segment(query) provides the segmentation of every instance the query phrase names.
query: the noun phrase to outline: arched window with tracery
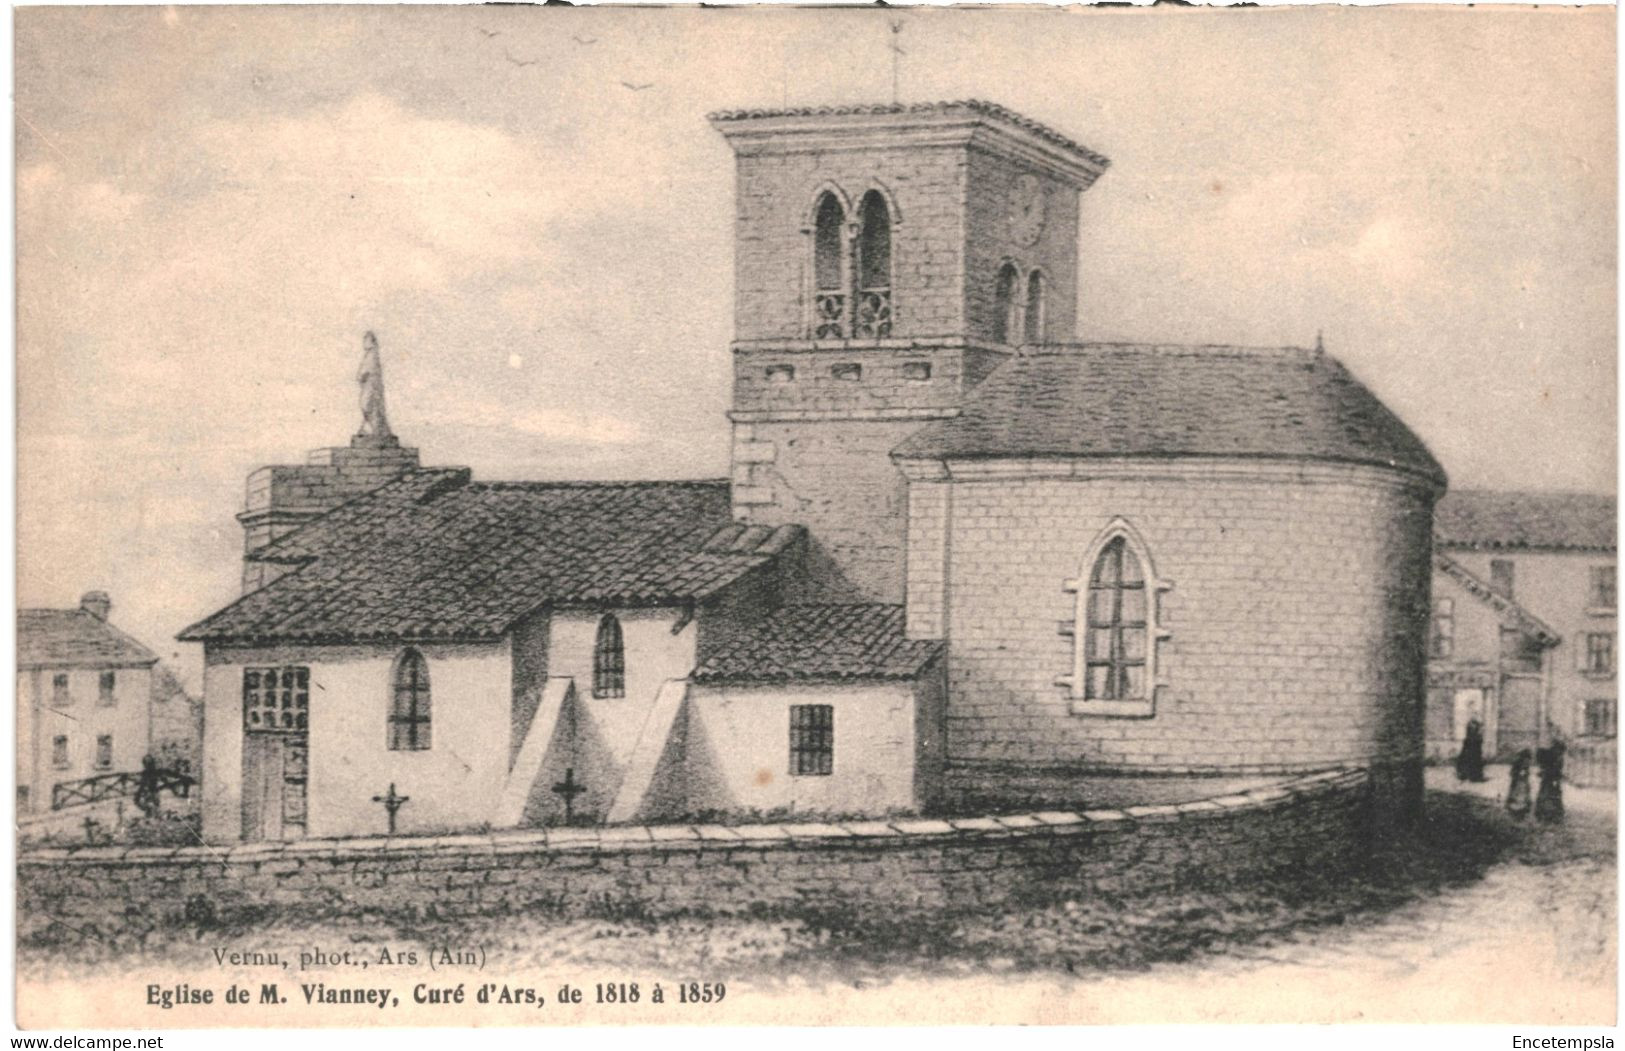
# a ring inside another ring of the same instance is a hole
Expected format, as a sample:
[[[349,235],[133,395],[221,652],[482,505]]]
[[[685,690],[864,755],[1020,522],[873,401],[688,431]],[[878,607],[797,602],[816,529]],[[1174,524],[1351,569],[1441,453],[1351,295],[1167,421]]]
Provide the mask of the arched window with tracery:
[[[834,193],[826,191],[817,202],[813,232],[814,308],[813,332],[815,338],[843,338],[846,333],[846,271],[843,246],[846,217],[843,205]]]
[[[618,619],[612,614],[606,613],[599,622],[594,649],[593,682],[593,697],[598,698],[619,698],[625,696],[625,664],[623,634]]]
[[[859,232],[857,243],[858,306],[854,329],[856,338],[886,338],[892,333],[892,308],[891,215],[886,199],[878,190],[869,190],[859,204]]]
[[[1045,277],[1041,270],[1035,269],[1030,273],[1027,282],[1024,318],[1025,323],[1024,342],[1031,344],[1042,343],[1045,323]]]
[[[1085,556],[1084,575],[1065,584],[1077,596],[1073,621],[1062,629],[1073,637],[1072,672],[1057,681],[1071,693],[1074,714],[1148,716],[1154,713],[1159,645],[1169,633],[1159,627],[1160,593],[1172,585],[1157,578],[1143,542],[1128,523],[1118,518],[1100,535]]]
[[[994,315],[994,341],[1000,343],[1010,343],[1020,338],[1020,326],[1017,319],[1017,311],[1021,308],[1018,296],[1019,273],[1014,263],[1006,263],[998,273],[995,288]]]
[[[389,737],[388,746],[390,750],[428,750],[431,746],[431,700],[429,674],[426,660],[417,649],[407,649],[397,659],[392,678],[392,700],[389,719]]]

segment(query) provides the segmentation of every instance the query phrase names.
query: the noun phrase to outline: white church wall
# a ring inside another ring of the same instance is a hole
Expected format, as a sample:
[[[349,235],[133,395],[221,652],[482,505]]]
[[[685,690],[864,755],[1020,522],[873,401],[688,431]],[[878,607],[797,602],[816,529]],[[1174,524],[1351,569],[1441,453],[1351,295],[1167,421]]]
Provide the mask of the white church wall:
[[[574,813],[602,820],[614,799],[645,722],[662,685],[669,680],[686,678],[696,665],[697,619],[691,619],[674,632],[684,613],[679,608],[611,609],[621,626],[624,651],[625,681],[624,697],[594,697],[594,654],[598,628],[605,610],[560,610],[553,613],[549,626],[547,669],[549,677],[572,677],[576,686],[573,720],[574,741],[570,763],[585,791],[575,802]]]
[[[397,831],[406,834],[477,828],[488,822],[507,774],[512,679],[508,642],[417,645],[427,662],[431,689],[431,748],[417,751],[392,751],[387,747],[393,664],[404,647],[398,645],[283,647],[210,652],[205,677],[204,835],[210,842],[229,842],[241,838],[243,790],[243,669],[261,666],[300,666],[310,668],[309,764],[307,790],[308,836],[384,835],[388,826],[383,806],[371,800],[394,784],[398,793],[411,798],[398,812]]]
[[[696,685],[690,688],[687,744],[689,811],[696,813],[711,811],[755,812],[798,811],[825,814],[879,814],[916,808],[915,759],[916,685],[908,682],[849,684]],[[790,770],[790,708],[796,705],[829,705],[833,710],[834,738],[832,772],[828,775],[791,775]]]

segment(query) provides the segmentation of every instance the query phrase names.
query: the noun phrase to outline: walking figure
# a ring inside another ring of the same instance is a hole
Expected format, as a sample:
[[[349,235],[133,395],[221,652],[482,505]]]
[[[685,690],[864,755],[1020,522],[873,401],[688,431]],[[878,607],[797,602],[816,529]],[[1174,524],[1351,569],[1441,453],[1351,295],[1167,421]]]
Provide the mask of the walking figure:
[[[1468,721],[1461,749],[1456,760],[1456,774],[1459,781],[1485,782],[1483,748],[1483,728],[1481,723],[1476,717]]]
[[[1522,749],[1515,755],[1511,768],[1510,785],[1504,806],[1509,814],[1520,820],[1524,819],[1529,813],[1531,806],[1531,792],[1529,778],[1532,758],[1529,749]]]
[[[1539,767],[1539,787],[1534,808],[1535,820],[1545,823],[1561,823],[1564,819],[1564,805],[1562,795],[1562,784],[1565,744],[1559,739],[1554,739],[1550,745],[1536,751],[1536,762]]]

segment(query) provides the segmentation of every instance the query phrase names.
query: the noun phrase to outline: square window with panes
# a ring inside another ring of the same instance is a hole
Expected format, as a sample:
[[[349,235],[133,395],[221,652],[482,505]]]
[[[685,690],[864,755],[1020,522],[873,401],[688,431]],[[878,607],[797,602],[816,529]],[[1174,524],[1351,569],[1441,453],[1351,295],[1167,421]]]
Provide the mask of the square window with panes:
[[[309,690],[309,669],[305,667],[261,667],[244,669],[243,691],[244,728],[252,732],[302,732],[308,730]]]
[[[71,703],[70,679],[68,673],[54,673],[52,680],[52,707],[65,707]]]
[[[1589,608],[1601,610],[1614,610],[1617,601],[1616,590],[1616,567],[1611,565],[1592,567],[1590,573],[1590,591],[1588,603]]]
[[[1605,675],[1612,674],[1614,670],[1614,645],[1615,641],[1613,633],[1590,633],[1584,636],[1585,648],[1582,658],[1582,672],[1592,675]]]
[[[1615,737],[1617,732],[1617,700],[1613,698],[1586,699],[1583,709],[1583,733],[1588,736]]]
[[[795,705],[790,707],[790,774],[797,776],[826,776],[833,773],[833,707],[829,705]]]
[[[100,770],[107,770],[113,767],[113,738],[111,734],[98,735],[96,742],[95,767]]]
[[[100,673],[98,688],[98,704],[102,707],[114,707],[116,703],[116,673],[110,670]]]

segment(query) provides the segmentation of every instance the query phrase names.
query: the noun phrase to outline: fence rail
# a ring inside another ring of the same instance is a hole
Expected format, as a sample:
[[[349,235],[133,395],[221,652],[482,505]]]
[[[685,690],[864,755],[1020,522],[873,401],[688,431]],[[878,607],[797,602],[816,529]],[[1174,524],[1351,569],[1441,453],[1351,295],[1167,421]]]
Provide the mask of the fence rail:
[[[98,803],[111,799],[134,797],[137,805],[147,812],[155,811],[158,798],[163,791],[170,791],[180,798],[187,798],[194,779],[180,770],[153,769],[141,772],[119,772],[59,783],[52,788],[52,810],[58,810],[72,806]]]

